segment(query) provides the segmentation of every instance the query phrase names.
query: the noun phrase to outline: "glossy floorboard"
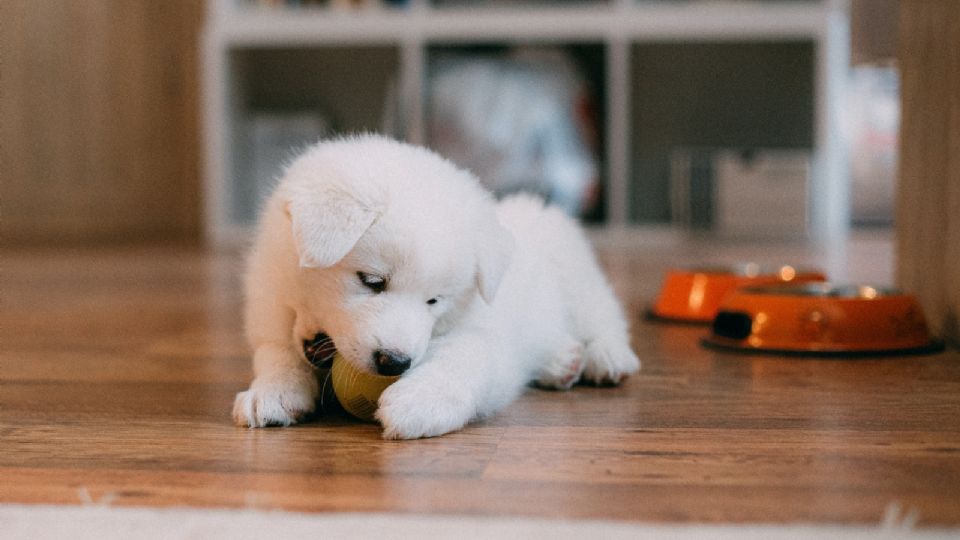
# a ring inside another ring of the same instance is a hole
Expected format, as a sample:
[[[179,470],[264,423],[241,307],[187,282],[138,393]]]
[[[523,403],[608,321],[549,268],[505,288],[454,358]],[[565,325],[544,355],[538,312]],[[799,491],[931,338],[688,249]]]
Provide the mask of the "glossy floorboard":
[[[680,522],[878,522],[891,502],[918,513],[921,524],[960,524],[960,355],[956,351],[925,357],[847,360],[813,360],[739,356],[707,351],[696,344],[703,328],[645,323],[639,315],[671,264],[751,258],[837,265],[822,254],[796,247],[654,242],[623,248],[612,242],[600,253],[633,318],[636,350],[644,362],[643,373],[617,389],[578,387],[569,392],[528,391],[517,403],[495,417],[443,438],[407,442],[381,441],[377,426],[328,417],[295,428],[254,430],[233,427],[228,416],[233,395],[247,384],[251,372],[240,332],[239,257],[178,248],[3,252],[0,330],[0,502],[75,503],[88,499],[122,505],[248,506],[308,511],[383,511],[568,517]],[[848,279],[889,280],[890,244],[882,239],[855,243],[839,267]]]

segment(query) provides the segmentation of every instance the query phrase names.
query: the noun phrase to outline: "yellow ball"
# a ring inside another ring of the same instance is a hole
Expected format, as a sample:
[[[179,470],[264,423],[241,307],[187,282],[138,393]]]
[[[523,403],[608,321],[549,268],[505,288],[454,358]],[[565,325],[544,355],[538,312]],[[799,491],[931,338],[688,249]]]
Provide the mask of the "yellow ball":
[[[338,401],[347,412],[362,420],[373,421],[379,398],[383,391],[399,378],[399,376],[384,376],[363,371],[356,367],[351,362],[344,360],[338,353],[334,358],[332,363],[331,374],[333,389]]]

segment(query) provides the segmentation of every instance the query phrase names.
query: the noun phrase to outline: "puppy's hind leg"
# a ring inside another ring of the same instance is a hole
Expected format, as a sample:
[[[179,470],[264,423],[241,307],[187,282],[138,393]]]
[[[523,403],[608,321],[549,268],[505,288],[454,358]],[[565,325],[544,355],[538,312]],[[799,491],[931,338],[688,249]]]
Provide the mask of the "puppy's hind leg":
[[[598,385],[616,385],[629,375],[637,373],[640,368],[640,361],[630,348],[628,337],[607,334],[598,337],[588,342],[585,349],[585,363],[583,377],[585,381]]]
[[[590,263],[582,265],[575,284],[567,288],[571,294],[569,307],[574,328],[574,334],[584,343],[584,365],[582,377],[584,381],[599,385],[616,385],[626,377],[639,371],[640,361],[631,349],[628,324],[621,307],[605,277],[591,254]]]
[[[584,354],[585,352],[583,344],[570,337],[562,343],[553,353],[546,356],[535,379],[535,384],[541,388],[560,390],[568,390],[579,381],[583,373],[585,366]]]

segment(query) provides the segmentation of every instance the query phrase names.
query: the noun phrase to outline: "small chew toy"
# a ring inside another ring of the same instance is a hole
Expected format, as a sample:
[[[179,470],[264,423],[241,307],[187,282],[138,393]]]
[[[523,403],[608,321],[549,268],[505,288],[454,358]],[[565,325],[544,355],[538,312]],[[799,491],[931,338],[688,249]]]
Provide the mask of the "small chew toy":
[[[363,371],[354,366],[351,362],[345,360],[337,353],[333,359],[330,375],[333,391],[340,405],[350,414],[359,419],[367,421],[374,421],[379,397],[383,391],[399,378],[399,376],[384,376]]]
[[[345,359],[338,353],[332,339],[324,333],[320,332],[313,339],[302,341],[305,358],[315,369],[321,388],[319,399],[319,412],[330,414],[344,410],[356,418],[367,421],[375,421],[374,414],[377,408],[379,396],[388,386],[397,380],[400,376],[383,376],[361,370]]]

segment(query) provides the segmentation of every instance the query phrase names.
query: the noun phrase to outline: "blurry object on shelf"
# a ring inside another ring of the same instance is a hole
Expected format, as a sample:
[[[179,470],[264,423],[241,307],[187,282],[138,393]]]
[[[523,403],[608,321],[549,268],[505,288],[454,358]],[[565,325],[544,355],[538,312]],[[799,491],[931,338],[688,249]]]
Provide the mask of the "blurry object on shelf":
[[[503,56],[481,56],[451,55],[438,57],[430,68],[428,114],[429,145],[446,157],[475,173],[487,187],[499,196],[521,191],[537,193],[574,215],[585,215],[594,210],[599,200],[597,145],[597,122],[594,105],[589,88],[570,56],[559,50],[524,48]]]
[[[845,113],[846,134],[851,170],[851,218],[855,225],[891,225],[893,221],[896,184],[899,123],[900,119],[899,78],[897,68],[891,65],[862,65],[851,68],[847,87],[848,91]]]
[[[686,229],[704,231],[710,230],[713,225],[714,202],[713,185],[713,151],[703,149],[677,148],[670,154],[670,208],[672,222]]]
[[[354,10],[369,9],[369,8],[381,5],[381,3],[377,0],[329,0],[329,4],[331,8],[341,10]]]
[[[242,4],[264,8],[287,9],[321,7],[328,7],[333,9],[351,11],[382,7],[400,8],[409,6],[409,0],[242,0]]]
[[[397,80],[394,77],[387,82],[380,122],[380,133],[387,136],[400,140],[404,140],[407,129],[407,123],[402,112],[404,107],[403,106]]]
[[[293,158],[304,148],[332,132],[330,123],[325,115],[317,111],[273,112],[262,111],[249,114],[244,131],[246,157],[241,159],[245,167],[237,172],[236,191],[234,195],[234,208],[238,221],[251,223],[265,198],[278,179],[286,163]]]
[[[305,7],[324,7],[330,4],[330,0],[244,0],[243,3],[247,5],[264,8],[283,9]]]
[[[722,237],[757,239],[798,239],[808,236],[808,190],[811,161],[810,151],[803,150],[760,149],[748,150],[677,148],[671,154],[671,210],[673,222],[691,230],[710,231]]]
[[[811,166],[810,153],[805,151],[767,150],[761,152],[742,152],[728,151],[719,153],[715,160],[716,180],[716,200],[715,229],[720,235],[751,238],[801,238],[807,235],[808,184]]]
[[[850,0],[850,27],[851,61],[853,65],[888,61],[895,58],[897,49],[898,24],[900,11],[900,0]]]
[[[608,4],[610,0],[431,0],[433,5],[439,7],[478,7],[482,8],[491,7],[508,7],[527,6],[548,7],[554,5],[601,5]]]

